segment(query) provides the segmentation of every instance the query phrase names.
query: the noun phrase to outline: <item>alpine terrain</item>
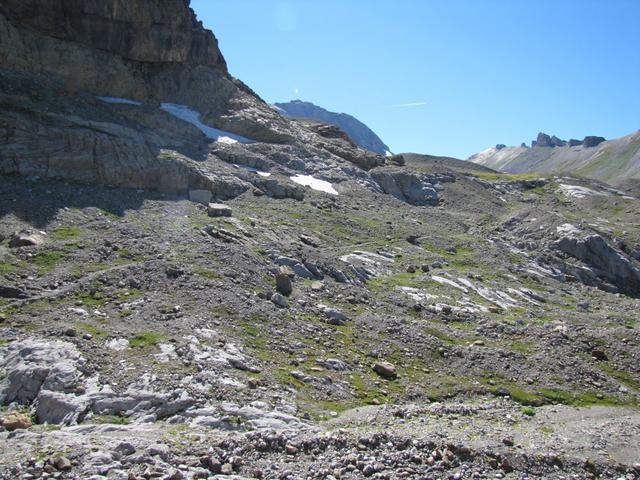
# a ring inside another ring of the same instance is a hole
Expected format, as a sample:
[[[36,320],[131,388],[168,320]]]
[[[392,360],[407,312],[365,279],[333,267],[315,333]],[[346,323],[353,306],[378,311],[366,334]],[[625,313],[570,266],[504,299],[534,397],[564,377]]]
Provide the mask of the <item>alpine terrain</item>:
[[[621,479],[640,479],[640,202],[635,195],[601,182],[562,174],[504,174],[481,165],[428,155],[378,155],[384,145],[365,144],[346,127],[294,119],[279,113],[229,72],[215,37],[196,18],[187,0],[2,0],[0,10],[0,479],[125,479]],[[592,146],[533,147],[530,151],[605,152],[627,158],[620,140]]]
[[[632,134],[608,141],[598,136],[588,136],[581,140],[572,139],[567,141],[540,132],[536,140],[532,141],[531,146],[507,147],[501,144],[483,151],[468,158],[469,161],[502,171],[512,173],[542,172],[547,173],[570,173],[615,184],[626,184],[631,178],[640,182],[640,131]]]

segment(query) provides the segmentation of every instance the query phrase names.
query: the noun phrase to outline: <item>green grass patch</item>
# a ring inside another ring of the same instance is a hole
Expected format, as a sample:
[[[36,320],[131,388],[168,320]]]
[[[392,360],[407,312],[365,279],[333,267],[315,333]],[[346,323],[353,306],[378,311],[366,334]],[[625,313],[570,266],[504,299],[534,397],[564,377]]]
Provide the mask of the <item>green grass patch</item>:
[[[526,406],[522,408],[522,413],[527,416],[535,416],[535,409],[529,406]]]
[[[54,240],[63,241],[68,240],[75,239],[81,236],[82,231],[79,227],[75,226],[70,226],[66,227],[59,227],[53,230],[48,236]]]
[[[156,345],[167,338],[162,334],[155,332],[145,331],[147,332],[140,332],[135,335],[130,339],[129,338],[129,343],[132,348],[144,348]]]
[[[130,423],[129,418],[123,416],[115,415],[96,415],[92,417],[92,422],[96,424],[107,424],[126,425]]]
[[[42,274],[52,272],[64,257],[64,252],[55,250],[50,250],[48,251],[42,251],[38,252],[31,258],[31,262],[35,265]]]
[[[527,180],[533,180],[541,178],[545,178],[545,175],[538,173],[527,173],[517,174],[485,172],[474,172],[472,175],[483,180],[494,181],[513,182]]]
[[[94,338],[102,338],[106,337],[106,332],[98,327],[92,324],[88,323],[81,323],[76,326],[82,332],[91,334]]]
[[[213,280],[222,278],[216,271],[209,269],[197,266],[198,267],[193,267],[193,272],[198,275],[206,279]]]

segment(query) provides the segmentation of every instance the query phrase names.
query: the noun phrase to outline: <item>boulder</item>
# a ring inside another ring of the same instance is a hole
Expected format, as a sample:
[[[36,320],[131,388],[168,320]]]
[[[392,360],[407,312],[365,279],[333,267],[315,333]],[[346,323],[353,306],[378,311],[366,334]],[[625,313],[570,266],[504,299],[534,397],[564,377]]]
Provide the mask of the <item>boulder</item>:
[[[228,206],[224,204],[216,203],[209,203],[208,205],[207,212],[210,217],[232,217],[232,209]]]
[[[293,288],[291,278],[289,275],[283,272],[280,272],[275,275],[275,279],[276,287],[277,292],[283,295],[288,296],[293,292]]]
[[[18,232],[13,233],[10,239],[9,244],[9,248],[15,248],[27,246],[38,246],[44,242],[44,238],[41,234],[33,233],[27,230],[23,230]]]
[[[338,309],[321,304],[318,304],[318,310],[322,311],[327,320],[327,323],[338,326],[346,324],[349,319],[345,314]]]
[[[288,306],[288,301],[286,297],[279,293],[274,293],[271,297],[270,299],[272,303],[273,303],[277,306],[283,308],[287,308]]]
[[[16,412],[9,414],[2,419],[2,426],[8,431],[12,431],[20,429],[27,429],[31,427],[32,423],[30,418],[27,414]]]
[[[305,279],[316,279],[317,277],[307,266],[300,261],[294,258],[283,256],[278,256],[273,260],[276,265],[289,267],[295,275]]]
[[[376,362],[373,366],[373,370],[380,376],[387,379],[393,379],[397,378],[396,367],[392,363],[384,361],[379,361],[381,362]]]
[[[87,399],[73,395],[45,390],[41,390],[35,402],[35,415],[38,423],[59,424],[75,424],[88,408]]]

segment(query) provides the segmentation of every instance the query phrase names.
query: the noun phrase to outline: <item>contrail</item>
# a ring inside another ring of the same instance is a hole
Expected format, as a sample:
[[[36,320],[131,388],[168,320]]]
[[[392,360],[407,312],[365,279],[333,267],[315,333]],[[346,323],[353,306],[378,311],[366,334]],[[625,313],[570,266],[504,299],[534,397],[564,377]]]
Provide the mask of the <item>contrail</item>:
[[[428,104],[428,102],[415,102],[413,103],[398,104],[386,106],[389,108],[397,108],[412,107],[423,106]]]

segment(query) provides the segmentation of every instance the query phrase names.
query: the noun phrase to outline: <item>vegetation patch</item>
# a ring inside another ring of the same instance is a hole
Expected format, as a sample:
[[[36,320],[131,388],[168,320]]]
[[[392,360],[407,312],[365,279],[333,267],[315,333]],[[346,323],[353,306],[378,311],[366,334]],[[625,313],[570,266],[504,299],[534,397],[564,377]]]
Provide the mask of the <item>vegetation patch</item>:
[[[32,257],[31,261],[38,269],[41,274],[49,273],[49,272],[53,271],[64,257],[64,252],[56,250],[49,250],[47,251],[42,251],[38,252]]]
[[[59,227],[53,230],[48,236],[54,240],[63,241],[68,240],[75,239],[81,236],[82,231],[79,227],[75,226],[67,226],[63,227]]]
[[[156,345],[167,338],[162,334],[156,332],[146,331],[144,332],[140,332],[135,335],[129,339],[129,343],[132,348],[144,348]]]

